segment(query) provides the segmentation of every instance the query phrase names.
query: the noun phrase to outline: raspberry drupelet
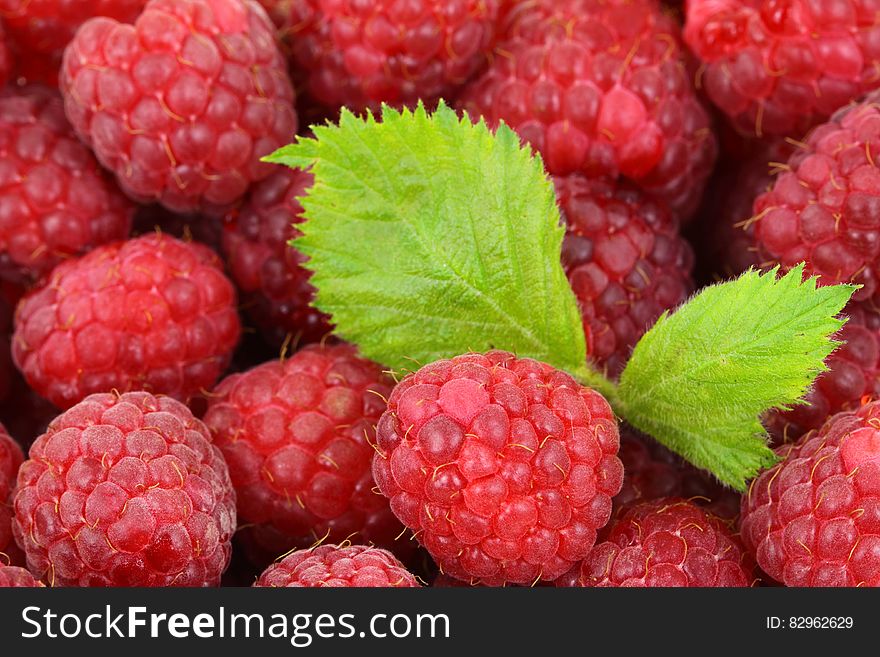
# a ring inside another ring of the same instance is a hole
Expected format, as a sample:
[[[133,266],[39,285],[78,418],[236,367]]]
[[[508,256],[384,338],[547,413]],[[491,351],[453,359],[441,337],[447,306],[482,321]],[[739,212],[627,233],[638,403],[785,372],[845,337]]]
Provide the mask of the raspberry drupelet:
[[[288,243],[301,234],[295,225],[303,221],[302,208],[298,200],[313,184],[313,175],[302,170],[280,167],[270,177],[254,185],[243,205],[227,214],[222,237],[222,245],[230,274],[240,290],[245,311],[272,344],[280,345],[290,334],[297,343],[316,342],[330,333],[329,317],[311,306],[316,291],[310,282],[311,273],[302,266],[306,258]]]
[[[16,540],[25,551],[30,572],[42,575],[50,586],[217,586],[231,556],[231,538],[236,526],[235,495],[224,458],[213,444],[207,428],[182,404],[173,399],[142,392],[92,395],[57,417],[31,448],[30,457],[20,469],[14,503]]]
[[[591,178],[628,178],[649,193],[664,199],[677,214],[685,218],[695,211],[714,161],[717,147],[708,116],[694,90],[677,24],[654,0],[537,0],[513,4],[502,23],[495,59],[486,73],[468,85],[457,105],[474,117],[483,116],[491,126],[503,121],[541,153],[548,172],[554,176],[580,172]]]
[[[447,99],[486,65],[490,57],[501,0],[374,0],[368,3],[357,0],[260,0],[274,20],[290,52],[291,68],[306,97],[333,112],[344,106],[353,111],[378,110],[382,102],[395,106],[412,105],[421,100],[430,105],[442,97]]]
[[[562,262],[581,311],[588,344],[588,358],[614,378],[622,371],[634,346],[662,313],[683,303],[693,289],[691,274],[694,259],[690,246],[679,234],[678,223],[663,202],[652,200],[632,186],[590,180],[578,174],[555,178],[557,198],[566,227]]]
[[[394,381],[376,364],[359,357],[353,346],[314,344],[285,359],[272,361],[223,379],[210,395],[205,421],[227,461],[238,498],[239,517],[246,526],[246,537],[251,552],[275,550],[272,559],[294,547],[303,548],[323,539],[336,543],[349,539],[393,549],[404,530],[390,510],[388,500],[376,492],[371,470],[375,429]],[[402,536],[399,545],[408,541]]]
[[[880,401],[871,401],[858,409],[833,415],[821,429],[804,435],[798,442],[778,447],[776,451],[782,460],[753,480],[742,500],[741,533],[745,545],[755,556],[759,567],[775,580],[788,586],[837,587],[880,586],[880,433]]]
[[[595,542],[597,530],[607,523],[611,513],[611,499],[620,489],[624,470],[618,458],[619,433],[612,409],[600,394],[577,383],[571,376],[542,363],[495,350],[486,354],[468,354],[433,363],[404,378],[395,388],[377,428],[378,454],[374,457],[373,472],[380,491],[390,498],[392,510],[429,552],[444,573],[472,583],[497,584],[531,584],[541,580],[555,580],[589,552]]]
[[[421,587],[414,576],[389,552],[378,548],[359,545],[348,546],[322,545],[311,549],[295,551],[265,570],[255,583],[253,587],[301,587],[305,588],[320,587],[350,587],[371,588],[375,587],[416,588]]]
[[[65,52],[60,81],[67,114],[79,136],[94,150],[101,163],[115,173],[123,190],[138,202],[158,201],[172,210],[220,213],[242,198],[251,182],[267,177],[273,168],[259,159],[292,140],[297,126],[293,92],[270,20],[254,0],[150,0],[133,26],[107,18],[94,18],[83,24]]]
[[[755,582],[754,563],[737,538],[725,524],[695,504],[679,498],[663,498],[632,506],[612,525],[606,541],[597,544],[583,562],[556,583],[560,586],[603,587],[749,587]]]
[[[880,60],[880,20],[874,0],[785,0],[688,0],[684,39],[702,63],[696,79],[712,101],[742,133],[754,135],[798,137],[864,92],[880,87],[877,65]]]
[[[0,276],[15,282],[29,284],[43,277],[64,258],[83,253],[98,245],[127,237],[131,228],[134,206],[119,190],[112,178],[103,171],[90,151],[79,141],[64,114],[63,103],[57,92],[36,84],[21,88],[11,87],[0,93]]]
[[[117,390],[145,389],[184,400],[211,388],[225,369],[241,333],[234,287],[223,273],[219,257],[207,247],[193,242],[187,243],[163,234],[152,234],[122,242],[105,245],[80,258],[63,262],[52,271],[45,284],[27,295],[17,307],[12,357],[33,389],[62,409],[70,406],[92,393]]]

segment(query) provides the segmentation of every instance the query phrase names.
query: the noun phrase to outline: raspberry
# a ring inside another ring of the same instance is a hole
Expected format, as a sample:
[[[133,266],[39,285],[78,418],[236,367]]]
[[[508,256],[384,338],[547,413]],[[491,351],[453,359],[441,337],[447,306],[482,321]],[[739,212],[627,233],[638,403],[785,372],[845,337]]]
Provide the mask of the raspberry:
[[[93,148],[100,161],[116,175],[124,191],[139,202],[158,201],[173,211],[222,211],[243,196],[250,182],[266,177],[273,168],[259,159],[292,139],[298,124],[293,106],[293,92],[267,16],[255,1],[227,0],[150,0],[133,26],[105,18],[93,18],[82,25],[65,52],[60,82],[67,114],[80,137]]]
[[[181,402],[143,392],[121,394],[94,394],[57,417],[30,449],[30,457],[20,469],[14,504],[16,539],[25,551],[30,571],[45,575],[51,586],[216,586],[229,561],[235,522],[235,496],[226,464],[206,428]]]
[[[621,427],[619,456],[624,468],[624,481],[620,492],[613,500],[615,515],[637,503],[670,497],[685,498],[725,521],[737,519],[740,505],[740,495],[726,488],[658,443],[633,431],[627,427]]]
[[[880,586],[880,429],[880,401],[873,401],[854,411],[842,412],[830,418],[819,431],[806,434],[796,443],[776,448],[782,461],[754,479],[742,502],[741,531],[745,545],[755,555],[759,566],[771,577],[788,586]]]
[[[874,0],[826,0],[819,2],[808,0],[689,0],[684,39],[701,61],[700,83],[714,104],[745,134],[799,136],[862,93],[879,86],[875,63],[880,57],[880,25]]]
[[[791,442],[810,430],[821,428],[828,417],[843,410],[853,410],[859,407],[864,397],[880,397],[880,311],[867,304],[850,303],[845,311],[848,321],[835,338],[844,343],[826,361],[829,370],[818,377],[809,393],[805,397],[806,405],[797,406],[786,412],[773,411],[764,422],[771,434],[778,440]]]
[[[348,546],[323,545],[312,549],[295,551],[264,571],[255,583],[256,587],[419,587],[417,580],[391,553],[384,550],[360,545]]]
[[[308,346],[284,361],[275,360],[223,379],[210,396],[205,421],[228,463],[238,498],[238,513],[260,548],[275,550],[272,559],[294,547],[306,547],[323,538],[336,542],[356,534],[358,540],[390,548],[403,529],[391,512],[387,499],[375,493],[371,467],[375,429],[393,383],[378,365],[358,357],[355,349],[348,345],[315,345]]]
[[[853,295],[856,300],[866,300],[878,292],[877,270],[880,259],[880,173],[875,165],[874,153],[880,153],[880,90],[861,102],[842,109],[826,123],[816,128],[790,158],[771,189],[757,198],[753,206],[755,233],[761,262],[776,262],[787,268],[805,260],[807,273],[820,276],[822,283],[854,282],[864,285]]]
[[[19,552],[12,535],[12,517],[11,498],[18,470],[24,460],[20,447],[9,435],[4,426],[0,423],[0,566],[19,563]]]
[[[430,364],[407,376],[395,388],[377,428],[378,453],[373,460],[373,472],[380,491],[390,498],[392,510],[413,532],[444,572],[459,579],[492,585],[505,583],[526,584],[557,578],[588,553],[595,541],[597,530],[606,524],[611,512],[611,499],[620,489],[624,470],[617,456],[619,436],[614,414],[602,395],[577,383],[570,375],[531,359],[519,359],[506,352],[494,351],[484,354],[468,354]]]
[[[514,5],[505,20],[495,58],[488,72],[468,86],[458,104],[473,116],[481,115],[494,126],[502,119],[543,155],[544,164],[553,176],[580,171],[590,178],[622,176],[636,182],[643,190],[662,198],[682,217],[694,212],[715,158],[716,145],[708,116],[695,95],[675,20],[663,14],[655,0],[537,0]]]
[[[690,276],[693,264],[691,246],[679,235],[677,224],[664,204],[652,201],[634,188],[587,180],[579,174],[556,179],[557,197],[567,229],[561,258],[571,286],[578,300],[588,341],[588,353],[592,361],[613,376],[619,375],[637,341],[663,312],[684,302],[694,286]]]
[[[612,527],[606,541],[596,545],[580,566],[557,583],[562,586],[603,587],[749,587],[754,581],[754,565],[736,537],[724,523],[691,502],[676,498],[664,498],[632,506]]]
[[[0,24],[0,87],[3,87],[12,76],[14,65],[13,56],[10,50],[7,36],[1,21]]]
[[[22,587],[41,587],[44,585],[34,578],[29,571],[20,567],[8,566],[0,562],[0,588],[11,587],[9,588]]]
[[[486,65],[492,48],[500,0],[375,0],[371,2],[356,0],[260,0],[274,19],[290,50],[293,75],[302,81],[306,95],[333,111],[345,106],[355,112],[368,108],[375,110],[384,102],[395,106],[415,104],[420,99],[429,105],[441,97],[449,97]]]
[[[89,150],[80,143],[64,115],[62,100],[55,92],[37,85],[19,89],[14,87],[0,93],[0,276],[19,282],[28,283],[45,275],[64,258],[85,252],[100,244],[127,237],[130,230],[133,207],[99,165]]]
[[[312,274],[302,267],[305,257],[287,243],[301,233],[293,226],[303,221],[302,208],[298,200],[313,184],[313,176],[307,172],[282,167],[270,177],[254,186],[243,206],[227,215],[222,240],[223,248],[231,275],[242,293],[243,303],[249,315],[274,344],[280,344],[289,333],[298,341],[310,342],[319,340],[330,333],[329,317],[311,306],[316,291],[309,281]]]
[[[211,388],[228,363],[240,333],[234,287],[223,274],[218,257],[206,247],[158,234],[154,234],[103,246],[78,259],[66,261],[54,269],[45,285],[30,293],[18,306],[13,344],[13,359],[33,389],[63,409],[76,403],[91,393],[115,390],[145,389],[185,400],[200,391]]]
[[[19,55],[19,73],[26,78],[56,84],[64,48],[72,39],[78,27],[88,19],[97,16],[110,17],[123,22],[134,22],[147,0],[78,0],[64,2],[60,7],[58,0],[0,0],[0,16],[6,24],[10,39]]]

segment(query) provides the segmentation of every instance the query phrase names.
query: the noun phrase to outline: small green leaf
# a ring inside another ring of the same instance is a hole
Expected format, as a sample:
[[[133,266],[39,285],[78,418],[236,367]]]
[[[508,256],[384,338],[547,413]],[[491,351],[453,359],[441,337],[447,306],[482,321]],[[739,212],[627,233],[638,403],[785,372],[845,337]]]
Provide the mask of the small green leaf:
[[[560,263],[563,231],[552,185],[539,158],[523,147],[515,133],[503,124],[494,135],[483,122],[474,124],[442,103],[431,116],[421,105],[414,111],[399,112],[384,106],[381,123],[371,116],[362,119],[343,109],[339,125],[316,126],[313,139],[301,139],[266,158],[293,167],[311,167],[316,183],[302,202],[306,221],[297,227],[303,232],[294,245],[311,259],[306,266],[314,272],[313,282],[318,290],[315,305],[333,318],[339,336],[358,345],[364,355],[388,366],[405,369],[471,350],[506,349],[585,376],[586,347],[579,310]]]
[[[737,279],[706,288],[672,315],[664,315],[638,344],[619,381],[619,410],[631,424],[659,440],[694,464],[714,473],[721,481],[742,491],[759,469],[776,462],[758,418],[770,408],[789,408],[800,400],[818,374],[826,369],[824,361],[837,345],[830,337],[844,324],[837,316],[856,288],[849,285],[817,287],[815,278],[804,280],[802,264],[778,279],[776,270],[763,274],[750,270]]]

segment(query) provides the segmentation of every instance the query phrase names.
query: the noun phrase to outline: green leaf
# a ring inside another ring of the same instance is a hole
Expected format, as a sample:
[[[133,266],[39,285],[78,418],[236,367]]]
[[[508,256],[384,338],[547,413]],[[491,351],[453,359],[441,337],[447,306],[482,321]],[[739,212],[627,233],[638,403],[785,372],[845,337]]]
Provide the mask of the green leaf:
[[[563,234],[553,186],[545,174],[542,163],[504,124],[493,134],[482,121],[476,125],[441,103],[431,116],[421,105],[414,111],[399,112],[384,106],[381,123],[370,115],[362,119],[343,109],[339,125],[314,126],[314,136],[283,148],[265,159],[293,167],[312,168],[316,182],[302,203],[306,220],[294,245],[308,256],[317,292],[315,305],[333,318],[339,336],[358,345],[364,355],[393,368],[406,369],[471,350],[506,349],[576,373],[607,387],[609,383],[585,368],[586,347],[579,310],[560,263]]]
[[[838,344],[830,338],[844,323],[836,317],[857,287],[848,285],[817,287],[815,278],[804,280],[802,264],[778,279],[776,270],[763,274],[750,270],[735,280],[706,288],[672,315],[664,315],[638,344],[619,381],[619,411],[635,427],[646,432],[699,467],[712,471],[722,482],[741,490],[759,469],[776,462],[758,418],[771,408],[789,408],[800,400],[818,374],[826,369],[824,361]]]

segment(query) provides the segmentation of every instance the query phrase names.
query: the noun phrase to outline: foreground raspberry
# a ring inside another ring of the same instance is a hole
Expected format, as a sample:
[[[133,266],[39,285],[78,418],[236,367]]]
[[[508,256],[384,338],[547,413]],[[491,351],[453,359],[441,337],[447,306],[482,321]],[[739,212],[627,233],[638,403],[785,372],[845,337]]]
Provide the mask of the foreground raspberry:
[[[329,318],[311,306],[316,291],[309,281],[311,274],[301,266],[306,257],[289,245],[289,241],[301,234],[294,225],[303,221],[302,208],[298,200],[312,185],[314,176],[301,170],[280,167],[273,175],[254,186],[243,206],[229,213],[225,219],[222,243],[231,275],[242,293],[242,300],[248,314],[273,343],[280,344],[289,334],[298,342],[310,342],[319,340],[330,332]]]
[[[260,0],[275,21],[290,50],[294,76],[302,81],[308,97],[334,111],[345,105],[354,112],[368,108],[375,110],[384,102],[395,106],[415,104],[420,99],[429,104],[442,97],[448,98],[487,63],[493,43],[500,0],[376,0],[369,2],[346,0],[331,2],[320,0]]]
[[[416,579],[390,552],[380,549],[359,545],[345,547],[332,545],[323,545],[312,549],[296,551],[266,569],[255,583],[254,587],[394,587],[403,588],[420,586]]]
[[[61,408],[69,407],[89,394],[114,389],[121,391],[144,389],[184,399],[211,388],[228,363],[240,333],[234,287],[222,272],[219,258],[207,247],[157,233],[100,247],[82,258],[66,261],[54,269],[44,286],[30,293],[17,308],[12,358],[34,390]]]
[[[33,577],[31,573],[24,568],[5,565],[0,559],[0,588],[32,587],[41,587],[44,585]]]
[[[734,535],[724,523],[691,502],[676,498],[665,498],[639,504],[629,509],[612,527],[605,542],[597,544],[579,568],[561,579],[558,584],[562,586],[607,587],[749,587],[754,581],[754,564]]]
[[[473,115],[482,115],[493,125],[503,120],[540,151],[550,174],[563,175],[579,171],[591,178],[626,176],[647,191],[666,200],[677,213],[688,215],[695,209],[715,157],[716,146],[708,116],[695,95],[675,21],[661,12],[659,4],[651,0],[539,0],[517,4],[505,19],[496,58],[486,74],[469,85],[459,104]]]
[[[866,300],[878,292],[878,262],[880,258],[880,173],[875,164],[875,154],[880,153],[880,92],[875,92],[861,102],[842,109],[826,123],[816,128],[790,158],[770,190],[757,198],[752,210],[760,263],[780,263],[785,269],[805,260],[807,273],[821,276],[821,283],[855,282],[864,286],[853,294],[855,300]]]
[[[709,97],[743,133],[797,137],[864,92],[880,85],[875,65],[880,55],[880,22],[874,0],[828,0],[821,2],[805,0],[688,0],[684,39],[702,61],[702,68],[698,78]]]
[[[60,5],[58,0],[0,0],[0,17],[5,22],[10,39],[19,55],[19,73],[30,80],[37,80],[55,84],[65,46],[71,41],[77,28],[88,19],[97,16],[105,16],[124,22],[134,22],[147,0],[77,0],[64,2]]]
[[[48,273],[61,259],[87,251],[100,244],[127,237],[131,226],[133,207],[99,165],[89,150],[80,143],[65,117],[61,99],[56,92],[35,85],[19,89],[12,87],[0,94],[0,277],[29,283]]]
[[[870,304],[853,302],[843,311],[849,320],[834,338],[844,343],[825,360],[829,370],[819,376],[805,397],[806,405],[798,406],[787,412],[771,412],[764,423],[776,440],[789,442],[797,439],[809,430],[821,428],[828,417],[843,410],[856,410],[865,397],[880,398],[880,313]]]
[[[25,551],[30,572],[42,574],[51,586],[216,586],[230,559],[232,535],[235,529],[235,495],[226,465],[206,428],[184,405],[170,398],[138,393],[92,395],[58,417],[30,449],[30,458],[21,468],[14,502],[16,539]]]
[[[579,385],[572,377],[545,364],[498,351],[482,354],[469,354],[435,362],[404,378],[395,388],[377,428],[378,454],[374,457],[373,472],[380,490],[390,498],[392,510],[430,553],[443,572],[463,580],[491,584],[526,584],[557,578],[588,553],[595,541],[597,530],[606,524],[611,512],[611,498],[620,490],[623,471],[617,456],[619,433],[611,407],[599,393]]]
[[[23,457],[20,447],[8,434],[4,426],[0,423],[0,566],[11,563],[15,564],[19,562],[19,551],[13,540],[12,531],[12,515],[11,498],[19,468],[23,461]]]
[[[753,481],[742,502],[741,533],[747,548],[755,554],[759,566],[772,578],[788,586],[880,586],[880,428],[880,402],[874,401],[854,411],[836,414],[817,432],[808,433],[796,444],[777,447],[777,453],[783,460]]]
[[[210,395],[205,421],[227,461],[238,498],[239,518],[258,534],[253,540],[275,546],[274,558],[294,547],[305,547],[325,537],[334,543],[355,535],[358,541],[390,548],[403,529],[390,510],[387,499],[375,493],[371,467],[375,429],[393,383],[378,365],[358,357],[355,349],[347,345],[311,345],[283,361],[276,360],[224,379]]]
[[[687,242],[679,235],[677,224],[664,204],[649,200],[636,189],[589,180],[579,175],[556,179],[557,197],[567,229],[562,258],[567,275],[578,301],[588,339],[588,355],[593,362],[613,376],[620,374],[635,344],[661,314],[685,301],[694,286],[690,276],[694,256]]]
[[[624,426],[621,430],[619,457],[624,467],[624,479],[620,493],[613,498],[615,515],[638,503],[672,497],[687,499],[704,509],[709,513],[726,521],[734,521],[739,514],[740,494],[724,487],[702,471],[685,462],[678,456],[650,438],[643,436]]]
[[[175,211],[219,210],[242,198],[249,184],[270,174],[271,168],[259,159],[292,140],[297,122],[293,106],[293,92],[267,16],[253,0],[151,0],[132,27],[107,18],[95,18],[82,25],[65,53],[60,83],[67,113],[79,136],[93,148],[100,161],[115,173],[123,189],[139,202],[158,201]]]

